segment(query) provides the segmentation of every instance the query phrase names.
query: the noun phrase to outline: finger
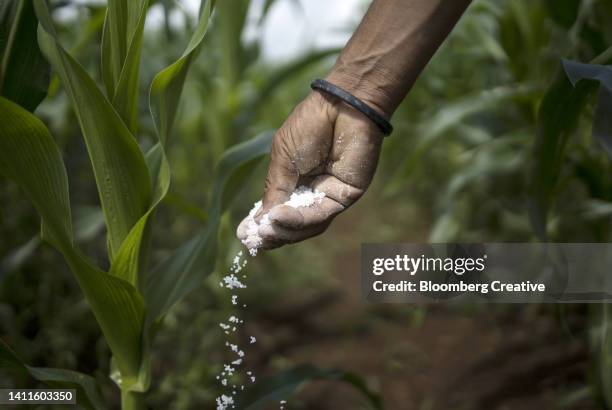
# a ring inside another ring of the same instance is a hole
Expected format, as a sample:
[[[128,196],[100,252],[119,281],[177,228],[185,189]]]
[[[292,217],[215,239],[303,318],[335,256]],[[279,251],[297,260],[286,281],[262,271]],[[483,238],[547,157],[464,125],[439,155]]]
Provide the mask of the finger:
[[[364,189],[354,186],[342,181],[335,176],[326,174],[316,177],[312,184],[312,189],[325,193],[326,197],[331,199],[343,205],[345,208],[348,207],[358,200],[364,194]]]
[[[291,159],[290,148],[286,145],[290,143],[290,139],[283,135],[283,131],[279,129],[273,140],[271,151],[271,159],[266,179],[263,200],[263,205],[255,217],[256,221],[260,220],[263,214],[267,213],[270,208],[276,205],[281,204],[287,201],[297,185],[299,173]]]
[[[259,229],[259,234],[262,239],[261,249],[265,249],[267,250],[277,248],[287,244],[295,243],[319,235],[325,231],[329,224],[323,224],[306,229],[296,230],[289,229],[274,223],[267,225],[261,225]]]
[[[306,208],[294,208],[283,205],[273,207],[270,211],[269,217],[273,221],[281,225],[291,229],[299,229],[320,224],[324,222],[329,222],[339,213],[351,205],[363,195],[363,190],[345,183],[333,176],[329,175],[321,175],[314,179],[312,185],[312,189],[325,193],[326,197],[319,203]]]
[[[243,219],[239,225],[236,231],[236,235],[239,240],[241,241],[245,240],[248,236],[247,229],[248,231],[248,222],[250,218],[246,217],[248,218]]]
[[[277,205],[270,209],[269,216],[270,221],[290,229],[298,229],[302,228],[304,220],[301,212],[296,208],[286,205]]]
[[[294,208],[284,205],[276,206],[270,210],[269,218],[275,225],[279,225],[289,229],[298,230],[310,229],[322,224],[329,224],[334,217],[345,209],[343,205],[332,199],[325,197],[313,205],[306,207]]]

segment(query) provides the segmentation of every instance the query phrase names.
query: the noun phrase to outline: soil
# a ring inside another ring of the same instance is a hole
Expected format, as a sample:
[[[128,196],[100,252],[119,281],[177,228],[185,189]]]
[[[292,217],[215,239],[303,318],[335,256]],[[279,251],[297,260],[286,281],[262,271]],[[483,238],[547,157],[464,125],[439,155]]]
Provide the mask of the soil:
[[[350,370],[364,377],[371,388],[381,393],[387,410],[484,409],[514,410],[547,409],[598,409],[588,388],[587,376],[590,369],[585,335],[585,306],[575,306],[564,311],[559,322],[558,306],[483,305],[475,306],[430,305],[426,306],[390,305],[368,305],[362,302],[358,280],[359,262],[358,254],[344,254],[337,257],[336,284],[325,291],[306,295],[297,291],[258,319],[256,332],[262,335],[257,358],[261,373],[281,357],[288,363],[311,363],[321,367]],[[350,386],[336,382],[317,382],[309,384],[291,403],[291,408],[326,410],[366,408],[363,397]]]
[[[368,386],[381,394],[385,410],[532,410],[563,409],[580,410],[601,409],[591,388],[593,366],[590,362],[587,341],[587,307],[583,305],[490,305],[464,306],[440,304],[423,306],[400,304],[367,304],[362,301],[359,276],[360,244],[366,242],[426,242],[430,228],[425,217],[416,217],[403,208],[399,213],[377,211],[375,196],[367,195],[352,210],[350,217],[339,217],[330,231],[321,237],[309,240],[311,246],[322,250],[321,255],[336,251],[328,273],[332,276],[328,288],[308,292],[302,288],[291,291],[278,301],[268,301],[269,311],[259,313],[250,332],[258,335],[258,346],[252,352],[258,361],[257,375],[271,374],[291,364],[309,363],[325,368],[339,368],[352,371],[364,378]],[[323,381],[308,384],[297,396],[290,399],[288,409],[338,410],[367,409],[364,398],[351,386],[338,382]],[[409,232],[397,234],[398,227],[411,227]]]

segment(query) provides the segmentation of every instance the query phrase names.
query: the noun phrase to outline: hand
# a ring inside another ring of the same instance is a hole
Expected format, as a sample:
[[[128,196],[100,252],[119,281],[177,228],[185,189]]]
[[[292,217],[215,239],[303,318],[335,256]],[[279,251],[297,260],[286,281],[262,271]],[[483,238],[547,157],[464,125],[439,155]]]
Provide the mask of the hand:
[[[258,234],[263,238],[262,249],[270,249],[296,242],[318,235],[325,231],[334,217],[345,210],[362,196],[372,180],[378,161],[383,136],[379,128],[361,113],[336,98],[314,90],[308,97],[297,106],[274,136],[271,152],[271,160],[266,181],[262,207],[255,217],[256,222],[268,211],[271,225],[260,225]],[[325,193],[325,198],[311,207],[293,208],[282,204],[287,201],[294,190],[303,185]],[[247,224],[245,218],[237,229],[237,237],[242,240],[246,237]]]

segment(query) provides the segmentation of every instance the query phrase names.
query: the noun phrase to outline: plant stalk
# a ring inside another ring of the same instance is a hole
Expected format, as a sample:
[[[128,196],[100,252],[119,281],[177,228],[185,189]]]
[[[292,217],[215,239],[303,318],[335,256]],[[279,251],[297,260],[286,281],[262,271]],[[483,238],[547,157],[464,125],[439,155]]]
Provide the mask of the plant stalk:
[[[121,390],[121,410],[146,410],[145,401],[145,394],[141,392],[137,392],[126,390]]]

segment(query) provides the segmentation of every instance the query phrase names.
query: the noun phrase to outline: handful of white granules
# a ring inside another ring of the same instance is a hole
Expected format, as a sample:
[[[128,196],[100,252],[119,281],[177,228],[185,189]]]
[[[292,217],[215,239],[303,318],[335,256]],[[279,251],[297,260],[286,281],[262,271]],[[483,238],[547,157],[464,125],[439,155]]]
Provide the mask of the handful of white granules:
[[[263,225],[269,225],[270,222],[268,213],[264,214],[258,224],[254,218],[262,205],[262,201],[257,201],[247,216],[247,237],[241,241],[248,249],[251,256],[256,256],[259,249],[264,241],[259,234],[259,227]],[[283,204],[295,208],[308,207],[320,202],[325,197],[325,193],[310,188],[305,186],[300,186],[292,193],[289,199]]]

